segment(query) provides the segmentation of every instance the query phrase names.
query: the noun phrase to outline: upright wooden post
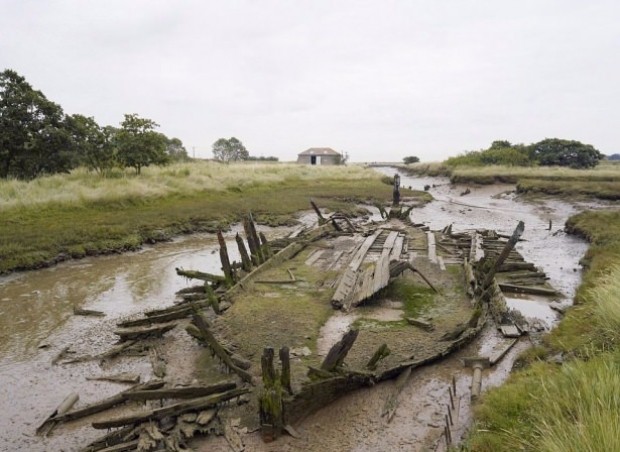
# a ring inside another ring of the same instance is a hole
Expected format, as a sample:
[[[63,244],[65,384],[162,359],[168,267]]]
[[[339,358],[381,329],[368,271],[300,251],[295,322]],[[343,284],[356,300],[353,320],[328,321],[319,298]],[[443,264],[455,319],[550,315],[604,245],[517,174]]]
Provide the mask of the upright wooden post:
[[[259,245],[254,241],[250,225],[250,221],[249,216],[243,219],[243,225],[247,240],[251,258],[253,265],[258,266],[260,263],[258,257],[257,249]]]
[[[259,236],[261,243],[261,248],[263,253],[263,257],[266,259],[270,257],[271,255],[271,250],[270,250],[268,241],[264,233],[260,231]]]
[[[273,364],[274,353],[274,349],[270,347],[266,347],[261,358],[261,362],[263,383],[263,388],[259,396],[259,413],[261,428],[261,436],[265,442],[271,442],[279,437],[283,429],[284,424],[283,417],[282,388]]]
[[[235,238],[240,254],[242,262],[242,267],[244,271],[249,272],[251,271],[252,265],[251,261],[244,243],[242,237],[237,233]]]
[[[348,353],[352,347],[359,333],[358,330],[353,329],[346,332],[340,341],[339,341],[330,349],[321,366],[321,370],[332,372],[341,366]]]
[[[311,198],[310,203],[311,205],[318,217],[319,226],[320,225],[325,224],[326,220],[323,216],[318,207],[312,199]]]
[[[292,395],[293,393],[291,385],[290,366],[290,359],[289,348],[285,346],[279,349],[279,356],[281,363],[281,373],[280,377],[281,385],[288,393]]]
[[[400,202],[400,177],[397,173],[394,177],[393,196],[393,206],[398,206]]]
[[[218,241],[220,246],[220,257],[223,271],[225,275],[228,285],[232,284],[234,281],[234,276],[230,262],[226,243],[222,234],[221,229],[217,234]]]
[[[265,258],[262,251],[261,246],[260,240],[257,233],[255,224],[251,213],[249,213],[249,226],[250,232],[252,236],[252,239],[256,247],[257,258],[261,264],[265,261]]]

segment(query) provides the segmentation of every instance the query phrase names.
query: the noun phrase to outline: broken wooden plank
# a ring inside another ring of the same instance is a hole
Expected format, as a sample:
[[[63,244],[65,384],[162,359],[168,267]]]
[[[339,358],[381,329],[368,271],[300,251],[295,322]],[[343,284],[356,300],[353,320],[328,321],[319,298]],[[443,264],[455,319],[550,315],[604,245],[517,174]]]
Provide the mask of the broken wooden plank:
[[[86,377],[86,380],[93,381],[107,381],[119,383],[130,383],[134,384],[139,383],[140,379],[140,375],[131,373],[124,372],[126,373],[113,374],[111,375],[104,375],[96,377]]]
[[[310,266],[314,265],[314,264],[322,255],[325,250],[321,249],[317,249],[319,250],[314,250],[307,260],[305,261],[305,265]]]
[[[357,338],[359,331],[354,329],[352,329],[343,335],[343,337],[333,346],[332,346],[321,365],[321,370],[331,372],[340,367]]]
[[[177,275],[185,277],[191,279],[196,279],[201,280],[206,282],[217,283],[224,283],[226,280],[225,276],[217,275],[212,274],[198,271],[188,270],[184,270],[179,268],[175,268]]]
[[[168,416],[177,416],[184,413],[194,411],[201,411],[216,406],[221,403],[240,396],[249,392],[249,389],[236,389],[223,393],[194,399],[186,402],[182,402],[161,408],[155,409],[120,417],[95,422],[91,425],[96,429],[105,429],[140,423],[155,420],[159,420]]]
[[[72,407],[79,399],[79,395],[75,392],[69,394],[61,403],[43,422],[36,430],[36,435],[42,435],[47,436],[59,421],[55,418],[64,414],[69,411]]]
[[[503,358],[513,346],[517,343],[519,339],[517,338],[512,339],[514,340],[508,341],[510,342],[503,347],[492,354],[489,359],[491,367],[492,366],[493,366]]]
[[[82,418],[108,409],[127,401],[127,395],[133,391],[142,390],[152,390],[160,388],[164,385],[164,381],[152,381],[143,384],[137,385],[108,398],[56,417],[55,420],[59,422],[64,422]]]
[[[73,315],[84,316],[105,317],[105,313],[101,311],[91,310],[79,308],[73,308]]]
[[[151,347],[149,351],[149,359],[151,364],[153,375],[158,378],[164,378],[166,375],[166,361],[161,355],[159,351],[158,347]]]
[[[514,325],[500,325],[498,328],[504,337],[515,338],[517,338],[521,336],[521,331]]]
[[[160,337],[167,332],[173,329],[177,324],[172,322],[171,324],[159,325],[144,327],[139,327],[115,330],[114,333],[120,337],[119,341],[121,342],[144,339],[150,337]]]
[[[229,355],[221,345],[215,338],[211,332],[206,321],[203,316],[197,313],[193,313],[193,320],[195,325],[200,331],[204,340],[213,352],[228,368],[239,376],[242,380],[251,384],[254,384],[252,375],[235,364]]]
[[[366,368],[374,371],[377,367],[378,362],[384,358],[390,355],[391,351],[388,346],[384,343],[377,349],[371,358],[367,363]]]
[[[206,386],[198,386],[178,388],[157,389],[149,390],[136,390],[126,393],[125,396],[127,400],[137,400],[141,401],[150,400],[173,399],[188,399],[202,397],[213,394],[225,392],[236,388],[237,384],[234,382],[224,382]]]
[[[433,232],[432,231],[426,231],[427,237],[428,259],[433,263],[437,263],[437,258],[435,241],[435,237]]]
[[[501,290],[506,292],[521,293],[549,296],[556,296],[560,293],[554,289],[550,288],[531,286],[525,286],[513,284],[503,283],[498,283]]]
[[[117,326],[123,328],[130,328],[144,326],[148,326],[159,323],[164,323],[183,318],[188,317],[191,311],[191,307],[187,306],[186,308],[173,311],[168,313],[157,315],[153,315],[145,318],[139,319],[122,321],[117,323]],[[205,298],[205,294],[201,294],[201,299]]]
[[[386,400],[381,415],[382,417],[387,416],[388,422],[391,422],[394,416],[399,403],[398,398],[400,394],[404,388],[411,374],[412,370],[412,365],[403,370],[397,379],[395,383],[394,387],[392,391]]]
[[[429,322],[425,320],[418,318],[407,317],[406,320],[409,324],[418,327],[427,331],[431,331],[434,329],[433,325]]]

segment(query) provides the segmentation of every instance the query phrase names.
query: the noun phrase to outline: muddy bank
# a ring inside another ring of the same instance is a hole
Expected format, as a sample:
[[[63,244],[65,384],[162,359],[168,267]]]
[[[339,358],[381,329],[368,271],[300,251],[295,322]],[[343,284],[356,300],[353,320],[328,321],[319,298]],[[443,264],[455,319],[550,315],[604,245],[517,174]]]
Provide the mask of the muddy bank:
[[[50,358],[66,343],[74,344],[77,352],[105,347],[113,341],[105,323],[111,325],[114,318],[169,304],[175,291],[187,284],[173,273],[174,267],[197,268],[218,273],[219,261],[213,252],[218,248],[212,236],[191,237],[126,256],[113,256],[67,264],[67,275],[50,276],[47,288],[34,278],[44,272],[58,272],[62,267],[32,273],[32,282],[22,275],[9,278],[2,288],[11,287],[8,300],[38,296],[38,308],[25,317],[18,309],[9,312],[30,329],[20,337],[19,328],[3,340],[8,351],[2,358],[2,377],[8,384],[3,410],[12,414],[2,435],[3,447],[36,450],[62,449],[73,450],[96,434],[83,423],[64,427],[57,436],[44,440],[26,437],[34,428],[33,419],[41,419],[52,410],[69,390],[79,390],[84,401],[94,400],[118,391],[118,385],[84,383],[84,377],[102,371],[94,365],[79,371],[68,367],[50,367]],[[392,382],[351,394],[315,414],[297,426],[302,439],[283,438],[274,444],[264,445],[256,434],[244,435],[248,450],[383,450],[407,447],[417,451],[434,444],[440,420],[445,416],[446,389],[453,375],[456,379],[460,394],[466,394],[471,371],[463,369],[458,357],[485,353],[498,342],[494,330],[489,330],[467,349],[437,365],[415,371],[405,388],[394,420],[388,424],[378,413]],[[547,265],[550,277],[554,263],[544,245],[550,233],[542,227],[548,225],[548,217],[561,218],[566,214],[566,207],[524,204],[510,196],[493,199],[494,191],[476,194],[470,198],[453,200],[459,195],[444,185],[431,190],[438,200],[414,212],[415,220],[439,228],[453,222],[455,230],[485,227],[510,232],[518,219],[526,220],[526,242],[519,243],[520,251],[538,265]],[[185,363],[175,378],[190,381],[195,378],[196,358],[206,355],[185,333],[179,332],[164,341],[164,354],[175,354],[178,348],[166,349],[174,339],[183,349],[180,363]],[[572,248],[566,255],[555,255],[574,275],[574,286],[579,282],[579,272],[573,272],[582,253],[574,248],[582,244],[558,233],[556,248]],[[82,307],[101,310],[109,314],[103,325],[94,319],[75,319],[69,315],[72,307],[80,305],[80,296]],[[499,367],[485,372],[485,384],[500,383],[506,376],[518,346]],[[222,438],[194,443],[197,450],[228,450],[228,446]],[[152,376],[147,360],[132,360],[126,364],[127,368],[140,373],[146,379]],[[566,285],[555,285],[568,295],[574,288],[562,269],[552,278]],[[79,280],[72,280],[72,264],[86,264]],[[468,404],[463,402],[461,426],[455,432],[464,430],[468,417]],[[57,300],[54,310],[61,312],[48,318],[49,300]],[[16,407],[9,404],[9,394],[24,400]],[[28,381],[18,381],[18,373],[37,376]],[[50,344],[49,349],[35,349],[44,340]],[[542,264],[535,259],[537,246],[539,255],[547,259]],[[403,186],[418,183],[403,176]],[[386,316],[394,314],[379,311],[368,315]],[[210,363],[202,361],[199,367],[203,373]],[[98,265],[108,259],[109,270]],[[515,217],[520,209],[527,218]],[[22,286],[11,284],[21,280]],[[328,347],[329,340],[321,347]]]

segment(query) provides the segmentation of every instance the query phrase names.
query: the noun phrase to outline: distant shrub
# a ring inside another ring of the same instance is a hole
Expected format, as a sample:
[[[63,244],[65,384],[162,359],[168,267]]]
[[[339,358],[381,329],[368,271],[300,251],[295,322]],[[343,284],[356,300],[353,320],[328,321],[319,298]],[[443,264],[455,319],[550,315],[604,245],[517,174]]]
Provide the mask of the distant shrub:
[[[404,158],[403,161],[406,164],[410,164],[417,163],[421,160],[416,156],[408,156]]]
[[[245,160],[250,161],[277,161],[279,160],[278,157],[272,156],[266,156],[268,157],[260,156],[258,157],[254,156],[250,156]]]
[[[578,141],[566,140],[554,138],[543,140],[530,146],[530,158],[537,161],[540,165],[547,166],[566,166],[574,169],[593,168],[603,159],[604,155],[592,146]]]
[[[500,148],[496,147],[492,147],[486,150],[476,151],[470,151],[455,157],[451,157],[444,162],[449,166],[481,166],[494,165],[517,166],[531,166],[533,163],[529,156],[525,147],[521,146],[507,147]]]

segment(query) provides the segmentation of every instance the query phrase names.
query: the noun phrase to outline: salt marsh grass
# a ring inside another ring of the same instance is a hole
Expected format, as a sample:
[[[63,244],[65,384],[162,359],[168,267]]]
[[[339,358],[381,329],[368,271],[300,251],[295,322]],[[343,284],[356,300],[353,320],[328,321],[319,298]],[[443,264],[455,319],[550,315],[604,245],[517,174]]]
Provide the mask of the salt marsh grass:
[[[315,166],[275,163],[223,163],[198,161],[189,163],[179,163],[164,167],[149,167],[144,169],[140,175],[118,170],[105,178],[81,168],[70,173],[43,177],[30,181],[8,180],[0,180],[0,210],[21,206],[29,206],[53,203],[78,205],[83,202],[96,201],[108,201],[136,197],[159,197],[171,195],[185,195],[206,191],[224,191],[233,188],[244,188],[259,184],[276,184],[294,180],[306,181],[312,180],[319,184],[323,181],[361,179],[376,176],[370,170],[357,166]]]

